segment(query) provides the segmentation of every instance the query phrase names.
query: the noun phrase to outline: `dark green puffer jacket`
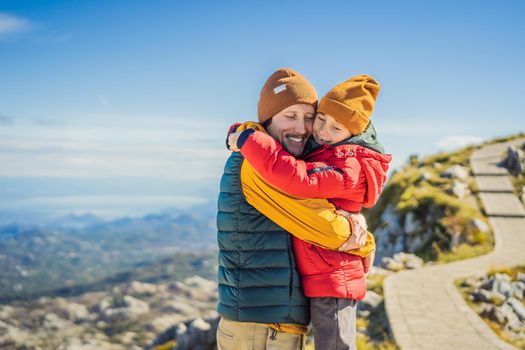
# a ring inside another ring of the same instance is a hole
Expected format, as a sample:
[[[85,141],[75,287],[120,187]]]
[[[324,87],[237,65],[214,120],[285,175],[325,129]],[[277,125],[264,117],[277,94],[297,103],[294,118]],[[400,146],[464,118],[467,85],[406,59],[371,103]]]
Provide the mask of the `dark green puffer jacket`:
[[[244,157],[236,151],[227,160],[220,186],[217,217],[219,253],[218,284],[219,298],[218,313],[223,317],[232,321],[267,323],[289,323],[307,325],[310,319],[308,300],[303,293],[293,254],[291,235],[260,213],[247,202],[242,192],[240,181],[240,171]]]

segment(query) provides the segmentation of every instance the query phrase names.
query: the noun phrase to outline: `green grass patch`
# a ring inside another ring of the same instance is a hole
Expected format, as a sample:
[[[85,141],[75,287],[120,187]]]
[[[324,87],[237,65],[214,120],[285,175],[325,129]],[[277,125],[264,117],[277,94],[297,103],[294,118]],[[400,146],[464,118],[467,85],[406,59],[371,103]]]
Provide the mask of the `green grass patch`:
[[[509,267],[491,267],[487,273],[489,277],[493,276],[498,273],[502,273],[506,274],[510,276],[512,280],[516,280],[517,279],[517,275],[519,272],[524,273],[525,273],[525,265],[519,265],[511,268]]]
[[[436,163],[440,163],[442,167],[456,165],[469,166],[469,159],[471,155],[477,148],[477,146],[469,146],[455,151],[449,152],[444,152],[440,153],[424,158],[421,163],[422,165],[426,165],[428,166],[433,165]]]
[[[493,245],[489,243],[483,244],[474,246],[466,244],[461,244],[453,251],[441,251],[438,253],[437,260],[438,263],[448,263],[460,260],[473,258],[482,255],[489,253],[493,249]]]
[[[377,274],[373,275],[374,274],[369,274],[366,281],[367,283],[367,290],[371,290],[380,295],[383,296],[383,284],[384,280],[386,277],[386,275],[381,275]]]
[[[513,135],[508,136],[494,139],[490,141],[488,141],[482,144],[483,145],[487,145],[491,144],[500,143],[506,142],[525,137],[525,133],[524,132],[520,132],[520,133]]]

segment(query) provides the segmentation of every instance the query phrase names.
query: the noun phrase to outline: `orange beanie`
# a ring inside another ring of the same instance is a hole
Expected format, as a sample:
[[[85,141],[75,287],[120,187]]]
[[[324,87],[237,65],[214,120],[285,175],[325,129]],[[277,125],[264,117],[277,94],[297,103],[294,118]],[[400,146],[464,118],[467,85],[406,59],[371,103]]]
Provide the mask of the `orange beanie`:
[[[330,115],[339,123],[343,125],[354,135],[362,133],[368,125],[370,117],[373,111],[375,102],[380,89],[380,85],[375,79],[368,75],[359,75],[339,84],[328,92],[321,100],[317,112]]]
[[[267,80],[261,91],[258,106],[258,119],[260,123],[266,122],[279,112],[288,107],[295,104],[308,104],[313,105],[316,109],[318,100],[316,92],[313,86],[300,74],[289,68],[281,68],[272,74]]]

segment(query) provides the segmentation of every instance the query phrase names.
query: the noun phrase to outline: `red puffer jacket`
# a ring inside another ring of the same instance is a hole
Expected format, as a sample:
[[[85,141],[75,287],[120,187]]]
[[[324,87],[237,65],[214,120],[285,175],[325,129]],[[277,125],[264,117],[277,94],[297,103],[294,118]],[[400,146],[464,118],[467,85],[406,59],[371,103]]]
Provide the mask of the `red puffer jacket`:
[[[278,141],[262,131],[245,132],[239,138],[238,145],[243,156],[268,183],[290,195],[305,198],[326,198],[338,208],[351,212],[359,212],[363,206],[368,207],[374,206],[384,186],[391,155],[382,154],[358,145],[346,144],[333,147],[325,145],[314,151],[302,160],[297,159],[284,150]],[[363,299],[366,293],[366,284],[361,257],[341,252],[328,250],[294,238],[294,246],[298,269],[302,277],[303,289],[307,297],[333,297]]]

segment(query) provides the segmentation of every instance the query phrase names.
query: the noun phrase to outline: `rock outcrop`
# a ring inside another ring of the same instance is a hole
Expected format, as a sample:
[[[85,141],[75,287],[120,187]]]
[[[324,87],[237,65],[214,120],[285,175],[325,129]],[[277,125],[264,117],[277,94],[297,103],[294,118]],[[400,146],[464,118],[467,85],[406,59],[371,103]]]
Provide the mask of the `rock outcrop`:
[[[499,325],[506,336],[511,339],[520,339],[525,340],[525,274],[519,273],[515,279],[511,278],[507,273],[497,273],[491,276],[485,276],[471,277],[465,280],[461,283],[460,288],[464,293],[467,293],[474,306],[474,310],[481,316]]]

